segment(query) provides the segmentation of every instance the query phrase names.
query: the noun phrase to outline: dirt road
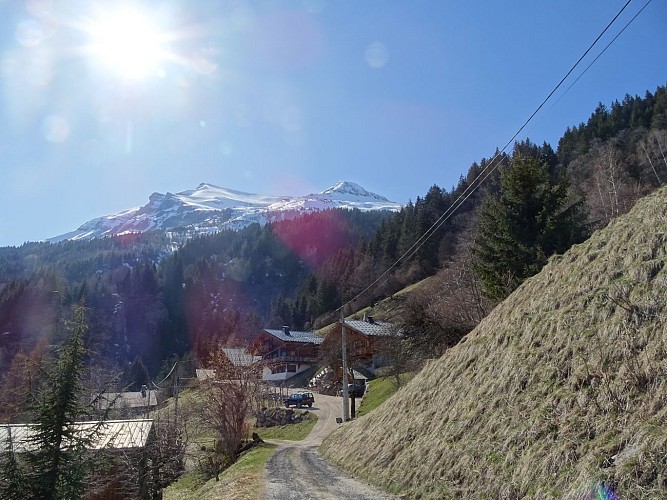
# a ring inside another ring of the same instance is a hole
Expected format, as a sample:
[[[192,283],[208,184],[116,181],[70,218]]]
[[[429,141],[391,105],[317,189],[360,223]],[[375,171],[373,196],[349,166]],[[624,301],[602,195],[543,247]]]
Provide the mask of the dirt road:
[[[267,488],[266,493],[266,500],[299,500],[303,499],[324,500],[378,500],[395,498],[347,476],[321,458],[317,450],[324,438],[337,427],[336,418],[342,416],[342,398],[316,394],[312,410],[318,417],[317,423],[307,438],[298,442],[282,443],[267,464],[266,469]]]

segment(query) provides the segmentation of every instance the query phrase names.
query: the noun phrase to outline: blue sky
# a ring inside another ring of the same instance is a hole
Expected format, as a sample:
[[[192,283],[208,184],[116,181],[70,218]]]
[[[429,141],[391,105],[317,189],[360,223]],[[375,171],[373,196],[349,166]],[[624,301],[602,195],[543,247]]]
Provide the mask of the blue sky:
[[[152,192],[179,192],[204,182],[252,193],[297,195],[321,191],[341,179],[355,182],[402,204],[425,193],[433,183],[450,189],[473,162],[489,156],[512,135],[625,3],[620,0],[503,1],[465,2],[427,0],[161,1],[107,2],[40,0],[0,0],[0,246],[17,245],[65,233],[94,217],[145,204]],[[555,146],[566,127],[586,120],[598,102],[607,103],[666,85],[667,2],[654,0],[577,84],[553,106],[548,103],[522,137]],[[582,69],[646,2],[634,0]]]

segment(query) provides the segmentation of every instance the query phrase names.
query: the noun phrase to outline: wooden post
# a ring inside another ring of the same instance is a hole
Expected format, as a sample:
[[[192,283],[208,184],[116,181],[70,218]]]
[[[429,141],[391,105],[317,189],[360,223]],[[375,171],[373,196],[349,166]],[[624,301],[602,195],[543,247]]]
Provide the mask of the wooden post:
[[[173,390],[175,399],[174,412],[174,420],[176,424],[178,421],[178,395],[179,391],[178,382],[178,371],[176,370],[174,371]],[[174,366],[176,368],[178,361],[177,361]]]
[[[343,409],[343,421],[349,421],[349,394],[348,387],[347,364],[346,339],[346,327],[343,312],[341,309],[341,316],[340,320],[341,324],[342,356],[342,387]]]

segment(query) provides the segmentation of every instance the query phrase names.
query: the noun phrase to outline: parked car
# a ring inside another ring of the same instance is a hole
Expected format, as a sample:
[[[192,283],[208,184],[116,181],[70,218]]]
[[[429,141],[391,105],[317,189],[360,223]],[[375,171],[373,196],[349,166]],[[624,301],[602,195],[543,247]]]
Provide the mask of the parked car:
[[[314,397],[313,393],[309,392],[299,392],[295,393],[284,399],[284,403],[286,407],[293,406],[300,408],[304,406],[312,407],[314,401]]]

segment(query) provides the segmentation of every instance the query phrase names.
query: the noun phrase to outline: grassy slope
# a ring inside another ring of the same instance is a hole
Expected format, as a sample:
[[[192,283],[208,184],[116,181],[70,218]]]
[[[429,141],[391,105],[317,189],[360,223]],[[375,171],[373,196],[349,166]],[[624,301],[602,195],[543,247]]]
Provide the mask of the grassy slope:
[[[201,483],[197,474],[188,473],[164,491],[164,500],[189,500],[195,498],[202,500],[232,499],[237,500],[255,500],[263,497],[264,487],[264,471],[266,462],[275,450],[275,445],[265,444],[251,450],[245,454],[232,466],[220,474],[219,482],[214,479]]]
[[[369,382],[367,390],[357,411],[356,415],[360,417],[369,413],[377,408],[397,391],[394,377],[380,377]],[[413,374],[400,374],[401,387],[411,379]]]
[[[266,443],[250,450],[242,455],[237,462],[220,474],[218,482],[213,478],[205,482],[199,473],[193,470],[184,474],[178,481],[167,488],[164,493],[164,500],[188,500],[194,498],[201,500],[231,499],[238,500],[255,500],[264,496],[265,480],[264,476],[265,465],[276,449],[275,444]],[[317,416],[310,411],[310,418],[303,422],[296,424],[266,428],[251,428],[249,433],[257,432],[264,440],[275,440],[296,441],[304,439],[312,430],[317,421]],[[195,443],[210,445],[214,438],[211,432],[194,425],[195,433],[192,439]],[[197,391],[188,391],[185,400],[192,404],[198,401]]]
[[[427,367],[377,411],[341,427],[324,442],[323,452],[337,464],[392,490],[406,493],[415,498],[473,497],[478,498],[582,498],[603,487],[613,488],[619,498],[663,498],[667,489],[667,337],[665,330],[667,283],[667,214],[667,188],[640,202],[633,211],[550,263],[501,304],[460,344]]]

